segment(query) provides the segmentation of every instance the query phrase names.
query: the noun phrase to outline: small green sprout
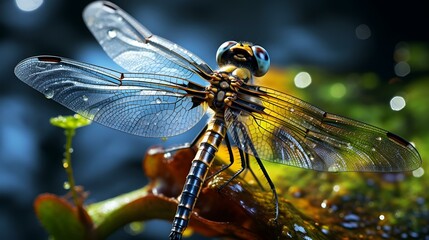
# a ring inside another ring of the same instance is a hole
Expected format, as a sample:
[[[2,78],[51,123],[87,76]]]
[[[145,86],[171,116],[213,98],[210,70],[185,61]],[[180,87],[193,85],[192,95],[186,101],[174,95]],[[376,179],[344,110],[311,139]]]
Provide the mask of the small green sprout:
[[[63,163],[62,161],[63,166],[67,173],[68,181],[64,183],[64,187],[66,190],[70,189],[72,196],[74,202],[76,206],[81,206],[83,202],[80,202],[75,188],[75,184],[73,175],[73,171],[71,163],[71,153],[73,152],[72,143],[72,139],[75,134],[75,129],[86,126],[90,124],[91,120],[85,118],[80,115],[76,114],[72,116],[60,116],[49,119],[51,124],[57,127],[63,128],[66,138],[66,142]]]
[[[91,124],[91,120],[85,118],[78,114],[76,114],[72,116],[61,116],[55,117],[50,119],[50,123],[55,126],[65,129],[75,129],[86,126],[90,124]]]

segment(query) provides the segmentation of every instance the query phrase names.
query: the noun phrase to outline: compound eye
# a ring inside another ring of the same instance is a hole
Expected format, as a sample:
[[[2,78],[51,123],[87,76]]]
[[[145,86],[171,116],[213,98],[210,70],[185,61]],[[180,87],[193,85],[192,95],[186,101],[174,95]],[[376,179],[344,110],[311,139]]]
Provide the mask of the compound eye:
[[[228,51],[231,47],[237,44],[237,42],[233,41],[225,41],[218,49],[216,55],[216,60],[218,65],[220,66],[224,65],[226,61],[225,60],[223,56],[224,53]]]
[[[258,65],[254,75],[258,77],[262,76],[268,71],[270,64],[270,58],[267,51],[262,47],[257,45],[251,47],[254,54],[257,64]]]

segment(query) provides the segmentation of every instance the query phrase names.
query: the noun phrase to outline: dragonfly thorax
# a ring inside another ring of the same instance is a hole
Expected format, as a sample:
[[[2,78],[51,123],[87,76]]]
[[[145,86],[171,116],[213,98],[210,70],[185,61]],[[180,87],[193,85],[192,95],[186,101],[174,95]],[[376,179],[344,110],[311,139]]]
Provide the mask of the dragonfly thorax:
[[[213,110],[217,111],[231,105],[233,101],[237,98],[237,93],[240,86],[244,83],[246,83],[252,79],[252,75],[247,68],[240,68],[233,65],[228,65],[223,67],[214,73],[211,80],[211,84],[208,88],[208,101],[209,105]]]

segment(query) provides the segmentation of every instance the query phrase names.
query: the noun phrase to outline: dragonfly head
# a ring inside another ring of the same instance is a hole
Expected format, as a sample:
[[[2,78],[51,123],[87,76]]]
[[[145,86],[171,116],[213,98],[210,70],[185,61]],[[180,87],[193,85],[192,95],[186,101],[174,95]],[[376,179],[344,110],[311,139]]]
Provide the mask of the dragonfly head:
[[[270,63],[270,59],[268,54],[266,50],[260,46],[251,44],[252,43],[244,42],[227,41],[221,45],[217,51],[216,56],[217,63],[221,67],[225,65],[231,64],[240,67],[244,67],[250,70],[254,76],[259,77],[264,75],[268,71]]]

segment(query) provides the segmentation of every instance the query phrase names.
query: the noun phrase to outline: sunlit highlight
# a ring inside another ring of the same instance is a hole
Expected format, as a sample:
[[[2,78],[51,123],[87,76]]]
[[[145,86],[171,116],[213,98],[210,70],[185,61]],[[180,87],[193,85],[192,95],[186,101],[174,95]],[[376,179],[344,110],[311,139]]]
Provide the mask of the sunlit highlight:
[[[321,202],[321,207],[324,208],[328,207],[327,206],[327,200],[323,200],[322,204]]]
[[[338,185],[334,185],[333,190],[335,192],[339,192],[340,188],[340,186]]]
[[[25,11],[27,12],[36,10],[37,9],[43,4],[43,0],[15,0],[17,6],[20,10]]]
[[[417,178],[422,177],[424,174],[424,169],[421,167],[418,168],[412,172],[412,175]]]
[[[403,109],[406,105],[406,102],[404,98],[400,96],[394,96],[390,101],[390,105],[391,109],[395,111],[399,111]]]
[[[310,74],[307,72],[300,72],[295,76],[294,81],[294,83],[296,87],[301,88],[305,88],[309,86],[311,84],[312,80]]]
[[[145,228],[144,222],[139,222],[135,221],[137,222],[131,222],[125,229],[130,235],[135,236],[143,232]]]

